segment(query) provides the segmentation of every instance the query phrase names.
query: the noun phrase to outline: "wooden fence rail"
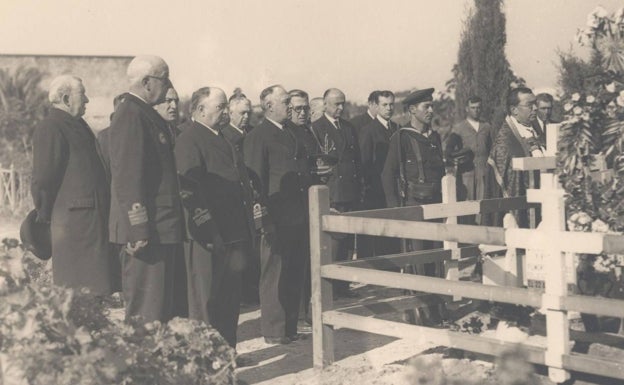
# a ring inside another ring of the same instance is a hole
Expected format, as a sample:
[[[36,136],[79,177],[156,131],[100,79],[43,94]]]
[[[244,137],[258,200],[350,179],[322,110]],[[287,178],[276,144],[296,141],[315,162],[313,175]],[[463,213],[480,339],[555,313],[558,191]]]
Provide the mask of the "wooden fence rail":
[[[530,361],[548,366],[551,379],[556,382],[563,382],[568,379],[570,370],[624,379],[624,363],[570,353],[570,335],[567,312],[574,311],[624,318],[624,303],[618,300],[568,295],[565,273],[565,252],[582,253],[624,253],[624,236],[589,233],[565,232],[563,197],[553,174],[546,172],[540,175],[542,190],[530,192],[526,198],[506,198],[476,202],[455,202],[397,209],[386,209],[330,215],[328,189],[324,186],[315,186],[310,189],[310,215],[314,367],[321,368],[333,362],[333,327],[353,329],[400,338],[415,339],[496,356],[511,346],[507,342],[462,333],[394,322],[334,310],[331,280],[342,280],[435,294],[509,303],[539,308],[546,312],[547,342],[545,346],[526,345]],[[497,286],[416,275],[402,274],[395,270],[404,264],[442,261],[447,264],[475,257],[481,252],[477,246],[456,247],[457,243],[497,245],[507,248],[539,249],[545,254],[546,285],[544,291],[508,286]],[[403,253],[367,259],[334,263],[331,256],[330,236],[332,232],[444,241],[452,248]],[[451,220],[446,223],[418,222],[425,220],[527,208],[540,203],[544,219],[540,230],[458,225]],[[538,161],[523,162],[519,167],[536,168],[541,167]],[[548,167],[552,166],[552,159],[547,158],[544,162]],[[446,179],[443,184],[453,185],[455,181]]]
[[[17,213],[32,206],[30,195],[30,186],[31,176],[30,172],[21,171],[16,169],[12,164],[9,168],[0,168],[0,208],[5,208],[13,213]]]

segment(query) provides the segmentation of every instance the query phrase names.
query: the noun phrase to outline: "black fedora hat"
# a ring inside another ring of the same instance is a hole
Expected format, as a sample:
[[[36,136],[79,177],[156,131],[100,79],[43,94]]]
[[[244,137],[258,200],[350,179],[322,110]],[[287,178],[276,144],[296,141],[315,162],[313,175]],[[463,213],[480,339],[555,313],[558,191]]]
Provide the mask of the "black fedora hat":
[[[36,221],[37,213],[35,209],[34,209],[28,213],[28,214],[20,226],[20,239],[26,250],[28,250],[38,258],[45,261],[50,259],[52,254],[50,223],[40,223]]]

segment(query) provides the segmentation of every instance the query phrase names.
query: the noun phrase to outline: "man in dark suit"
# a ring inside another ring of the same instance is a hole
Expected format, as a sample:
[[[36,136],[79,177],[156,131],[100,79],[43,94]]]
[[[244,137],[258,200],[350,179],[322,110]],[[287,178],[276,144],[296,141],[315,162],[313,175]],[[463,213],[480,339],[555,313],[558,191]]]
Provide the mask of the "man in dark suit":
[[[535,130],[542,145],[546,146],[546,139],[547,129],[549,125],[558,124],[552,120],[553,105],[554,101],[552,95],[545,93],[541,93],[536,95],[537,110],[536,119],[532,123],[532,125]]]
[[[370,93],[368,99],[368,108],[365,113],[352,118],[350,122],[355,129],[357,134],[361,128],[375,120],[377,114],[377,110],[378,106],[376,103],[377,97],[380,91],[376,90]]]
[[[310,177],[307,152],[304,145],[300,142],[288,123],[291,112],[289,95],[282,86],[275,85],[267,88],[260,93],[260,100],[265,116],[264,120],[247,135],[243,143],[245,162],[260,182],[261,192],[268,206],[268,213],[275,225],[274,233],[264,234],[262,239],[260,289],[261,321],[261,331],[267,343],[286,344],[301,337],[297,334],[297,325],[300,296],[303,284],[305,260],[308,253],[303,246],[308,242],[307,190],[310,184]]]
[[[385,208],[386,201],[381,179],[381,175],[388,151],[390,138],[398,128],[397,124],[391,120],[394,112],[395,95],[390,91],[378,91],[375,96],[374,103],[377,114],[375,119],[361,128],[358,135],[362,169],[362,174],[364,183],[362,208],[367,210]],[[399,244],[396,239],[386,237],[358,236],[358,257],[363,258],[375,255],[385,255],[399,252]]]
[[[466,113],[466,118],[453,126],[445,147],[445,155],[448,165],[454,169],[457,179],[457,201],[472,200],[480,200],[492,197],[489,190],[487,161],[494,141],[494,131],[489,123],[480,120],[482,99],[476,96],[470,96],[465,107]],[[459,223],[472,224],[484,224],[480,215],[460,218]],[[468,151],[465,156],[467,161],[458,160],[457,164],[454,163],[453,154],[458,154],[461,150]]]
[[[174,271],[173,292],[174,301],[173,316],[184,317],[188,317],[187,283],[186,266],[184,258],[175,258],[173,267]],[[182,131],[178,128],[179,114],[178,108],[179,104],[179,97],[177,92],[173,86],[168,89],[163,102],[154,106],[154,108],[162,118],[166,121],[171,137],[171,141],[175,146],[176,139]]]
[[[292,113],[289,124],[297,138],[297,141],[303,143],[308,155],[315,155],[321,152],[319,143],[315,137],[310,125],[310,107],[308,94],[304,90],[295,89],[289,91],[290,101]],[[301,299],[301,303],[297,328],[298,332],[311,333],[311,319],[310,308],[311,290],[310,259],[309,253],[306,253],[305,259],[306,263],[305,270],[305,279]],[[309,243],[300,246],[309,252]],[[309,235],[309,228],[305,228]],[[308,164],[313,165],[310,159]]]
[[[322,151],[333,156],[339,160],[328,181],[331,209],[337,212],[343,212],[355,210],[360,203],[362,185],[361,181],[360,156],[359,145],[356,138],[355,128],[347,121],[341,118],[345,103],[345,96],[343,92],[335,88],[331,88],[324,92],[325,115],[313,123],[313,129],[316,136],[322,145]],[[342,261],[349,259],[349,253],[353,251],[353,236],[335,236],[332,240],[332,250],[335,261]],[[339,296],[353,297],[354,293],[349,290],[349,282],[338,281],[334,284],[335,294]]]
[[[36,127],[33,137],[33,166],[31,191],[37,215],[36,222],[50,224],[52,247],[52,272],[54,284],[74,288],[88,287],[95,295],[107,295],[114,291],[112,262],[108,240],[109,189],[105,169],[98,151],[96,139],[90,128],[82,118],[88,101],[81,79],[70,75],[63,75],[54,79],[50,84],[49,99],[53,107],[47,117]]]
[[[242,151],[242,142],[244,137],[251,129],[249,124],[252,112],[251,101],[242,94],[238,94],[232,96],[229,100],[229,124],[223,126],[222,132],[226,139],[231,143],[235,145],[238,149]]]
[[[179,113],[178,111],[179,99],[177,91],[171,86],[167,91],[165,96],[165,100],[161,103],[154,106],[155,109],[159,114],[167,123],[168,127],[170,131],[173,143],[175,144],[175,139],[181,132],[178,127]]]
[[[112,121],[110,131],[111,188],[112,193],[109,229],[111,242],[120,245],[123,271],[122,283],[126,309],[126,317],[141,316],[145,321],[158,320],[165,322],[171,318],[173,306],[173,266],[175,258],[183,258],[182,244],[183,236],[183,215],[173,151],[172,137],[166,123],[153,107],[165,100],[166,93],[170,86],[168,65],[159,57],[146,55],[135,57],[128,66],[127,73],[130,85],[129,92],[119,104]]]
[[[189,305],[189,314],[191,318],[201,320],[214,326],[232,347],[236,348],[236,337],[241,295],[241,275],[251,249],[255,230],[252,217],[252,199],[251,188],[246,168],[242,159],[242,155],[221,133],[219,127],[223,123],[228,112],[228,104],[225,94],[221,89],[212,87],[203,87],[194,92],[191,101],[194,123],[179,136],[175,149],[176,160],[180,175],[196,183],[198,187],[195,193],[201,195],[207,204],[207,209],[216,226],[216,232],[224,247],[215,247],[213,242],[212,248],[197,239],[189,239],[186,249]],[[194,211],[189,214],[194,217]]]

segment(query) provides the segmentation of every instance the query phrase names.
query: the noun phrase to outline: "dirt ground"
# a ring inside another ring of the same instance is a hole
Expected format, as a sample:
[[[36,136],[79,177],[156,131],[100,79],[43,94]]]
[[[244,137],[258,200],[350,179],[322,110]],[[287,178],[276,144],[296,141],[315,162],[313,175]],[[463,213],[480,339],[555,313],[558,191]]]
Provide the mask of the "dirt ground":
[[[247,355],[255,364],[251,366],[237,369],[238,384],[279,385],[344,385],[348,384],[367,385],[393,385],[438,384],[422,376],[431,374],[423,372],[422,363],[430,363],[441,370],[455,384],[500,384],[494,374],[494,365],[492,357],[457,351],[429,343],[418,343],[411,340],[402,340],[346,329],[337,329],[334,334],[335,350],[335,363],[322,371],[312,369],[312,343],[311,334],[307,339],[294,342],[288,345],[267,345],[260,334],[260,311],[258,306],[242,306],[239,324],[237,353]],[[361,285],[353,287],[360,297],[356,299],[335,301],[335,308],[401,295],[397,290]],[[19,219],[0,217],[0,240],[5,237],[19,238]],[[622,384],[618,381],[578,375],[576,380],[569,383],[577,385],[603,385]],[[544,367],[538,367],[534,385],[551,385]],[[382,318],[397,321],[401,321],[401,313],[387,313]],[[410,359],[420,357],[420,370],[411,364]],[[123,318],[123,309],[114,309],[114,318]],[[612,355],[611,351],[604,354]]]

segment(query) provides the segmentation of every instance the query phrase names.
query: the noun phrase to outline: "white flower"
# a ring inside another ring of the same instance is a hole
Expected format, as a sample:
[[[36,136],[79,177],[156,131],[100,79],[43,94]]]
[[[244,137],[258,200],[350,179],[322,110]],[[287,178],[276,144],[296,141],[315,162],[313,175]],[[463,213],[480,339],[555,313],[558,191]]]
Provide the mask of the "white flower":
[[[614,82],[611,82],[605,86],[606,91],[611,92],[609,93],[614,93],[616,90],[616,86]]]
[[[621,95],[617,97],[616,100],[617,105],[621,106],[619,107],[624,107],[624,96]]]
[[[581,96],[579,93],[574,93],[571,98],[572,101],[576,102],[580,100]]]
[[[572,103],[566,103],[564,106],[564,111],[566,112],[570,112],[574,106]]]
[[[582,114],[581,117],[582,120],[588,121],[590,120],[590,116],[589,113],[586,112]]]
[[[592,95],[588,95],[586,98],[586,102],[589,104],[591,104],[595,102],[595,97]]]
[[[616,24],[619,24],[624,23],[624,7],[620,8],[614,13],[614,14],[613,18]]]
[[[574,115],[580,116],[581,114],[582,116],[583,111],[582,107],[578,106],[574,107],[573,111]]]
[[[597,18],[605,18],[609,15],[607,10],[603,7],[599,5],[591,12],[591,15],[595,16]]]
[[[174,319],[168,322],[167,327],[173,332],[177,334],[183,335],[187,335],[191,333],[193,330],[193,325],[190,324],[187,320],[180,318],[174,318]]]
[[[602,233],[606,233],[610,230],[608,224],[603,221],[599,219],[596,219],[592,224],[592,231],[595,232]]]

